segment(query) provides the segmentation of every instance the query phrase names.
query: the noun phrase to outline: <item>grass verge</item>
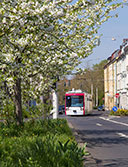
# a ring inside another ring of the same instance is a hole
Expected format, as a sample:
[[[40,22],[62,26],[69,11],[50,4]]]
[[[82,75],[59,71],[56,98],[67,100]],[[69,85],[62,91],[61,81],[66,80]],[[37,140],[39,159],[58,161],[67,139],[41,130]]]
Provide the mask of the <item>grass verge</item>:
[[[0,167],[83,167],[84,148],[79,148],[65,119],[60,119],[52,120],[54,119],[50,119],[48,120],[31,120],[27,122],[25,122],[23,126],[18,126],[15,124],[7,124],[7,125],[3,122],[0,123]]]

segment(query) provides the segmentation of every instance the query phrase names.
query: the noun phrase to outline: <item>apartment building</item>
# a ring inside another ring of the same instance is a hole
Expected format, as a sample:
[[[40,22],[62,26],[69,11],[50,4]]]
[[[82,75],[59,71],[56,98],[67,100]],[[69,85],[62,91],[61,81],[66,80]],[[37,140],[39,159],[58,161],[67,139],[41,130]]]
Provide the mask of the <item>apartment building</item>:
[[[118,106],[116,107],[128,109],[128,39],[124,39],[123,42],[123,43],[118,50],[114,51],[110,57],[108,59],[108,63],[105,65],[104,70],[104,84],[105,102],[105,106],[106,110],[111,110],[113,106]]]
[[[116,76],[117,70],[117,59],[119,50],[115,50],[117,51],[114,51],[110,57],[108,59],[108,63],[105,65],[104,70],[104,85],[105,101],[105,109],[107,110],[111,110],[113,106],[115,106],[117,102],[116,96],[115,96],[117,92],[117,74]]]
[[[127,40],[121,47],[120,55],[119,56],[117,62],[117,75],[116,73],[117,77],[117,93],[119,93],[118,103],[118,107],[121,108],[123,108],[128,109],[128,45]]]

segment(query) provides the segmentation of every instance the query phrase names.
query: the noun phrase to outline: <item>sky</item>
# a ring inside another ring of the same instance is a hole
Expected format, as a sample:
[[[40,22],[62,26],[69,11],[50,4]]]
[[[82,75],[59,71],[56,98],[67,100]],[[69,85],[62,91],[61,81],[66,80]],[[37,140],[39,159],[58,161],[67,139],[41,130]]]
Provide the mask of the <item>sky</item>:
[[[102,34],[103,34],[100,41],[101,41],[99,46],[98,46],[94,49],[93,54],[92,54],[83,60],[82,59],[82,63],[80,66],[81,68],[85,68],[90,67],[94,64],[100,63],[103,60],[107,59],[115,50],[120,48],[120,46],[122,43],[124,38],[128,38],[128,6],[125,5],[123,8],[118,8],[116,11],[117,14],[118,12],[118,17],[116,18],[113,17],[103,24],[99,30],[99,33]],[[112,38],[115,38],[115,40],[112,40]]]

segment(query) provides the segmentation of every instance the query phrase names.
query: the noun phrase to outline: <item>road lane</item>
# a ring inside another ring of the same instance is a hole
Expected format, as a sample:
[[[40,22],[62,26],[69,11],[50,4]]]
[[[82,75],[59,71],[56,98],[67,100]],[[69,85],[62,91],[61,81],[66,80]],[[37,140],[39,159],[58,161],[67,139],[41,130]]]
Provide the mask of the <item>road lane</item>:
[[[103,115],[99,115],[99,112],[95,111],[95,115],[93,111],[93,115],[82,117],[67,117],[68,121],[72,124],[75,129],[75,130],[81,139],[83,143],[87,143],[87,147],[92,156],[96,161],[98,167],[106,166],[119,167],[128,167],[128,138],[125,136],[128,136],[128,126],[124,126],[127,124],[126,118],[121,118],[122,123],[118,123],[116,122],[120,122],[119,117],[117,121],[116,118],[111,118],[112,122],[104,120],[109,118],[109,117]],[[101,119],[100,117],[104,117],[106,119]]]
[[[110,120],[110,118],[100,117],[98,118],[111,122],[122,125],[127,126],[128,126],[128,123],[124,123],[120,121],[118,121],[112,120],[112,116]],[[114,116],[114,118],[115,118],[115,117]]]

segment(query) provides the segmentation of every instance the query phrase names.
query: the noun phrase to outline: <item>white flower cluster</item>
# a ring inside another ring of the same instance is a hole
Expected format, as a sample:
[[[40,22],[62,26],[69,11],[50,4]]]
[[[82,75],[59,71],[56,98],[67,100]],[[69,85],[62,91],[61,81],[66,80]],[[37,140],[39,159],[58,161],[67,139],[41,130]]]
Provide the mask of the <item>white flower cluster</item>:
[[[49,89],[53,83],[56,76],[61,76],[67,72],[68,70],[72,70],[78,63],[80,58],[84,58],[90,54],[95,46],[98,38],[97,33],[100,25],[110,17],[110,12],[120,6],[119,4],[113,3],[105,0],[101,0],[97,1],[93,0],[88,1],[84,0],[42,0],[44,1],[36,0],[5,0],[0,3],[0,18],[1,22],[0,27],[0,54],[7,55],[0,58],[0,68],[2,68],[2,72],[0,74],[0,82],[6,81],[10,91],[14,92],[13,88],[15,84],[16,79],[19,78],[21,79],[22,92],[29,93],[36,97],[42,92]]]

